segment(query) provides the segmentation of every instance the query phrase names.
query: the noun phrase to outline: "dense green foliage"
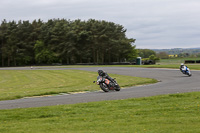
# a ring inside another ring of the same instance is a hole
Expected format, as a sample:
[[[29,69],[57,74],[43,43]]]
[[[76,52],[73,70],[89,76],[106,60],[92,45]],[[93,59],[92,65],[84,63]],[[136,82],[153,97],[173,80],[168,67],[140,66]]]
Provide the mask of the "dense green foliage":
[[[142,57],[143,64],[146,64],[144,65],[149,64],[155,64],[158,60],[159,62],[160,58],[156,56],[156,52],[152,50],[148,49],[137,49],[138,54],[141,58]]]
[[[177,94],[173,94],[158,96],[142,98],[135,98],[123,100],[106,101],[87,103],[71,105],[62,105],[46,107],[34,108],[18,109],[4,110],[0,110],[0,133],[21,133],[25,132],[32,133],[97,133],[199,133],[200,131],[199,124],[200,126],[200,92],[192,92],[194,93]]]
[[[138,55],[143,58],[148,58],[153,55],[156,56],[156,52],[152,51],[154,50],[146,49],[138,49]]]
[[[44,22],[39,19],[32,22],[26,21],[22,21],[14,22],[16,21],[7,22],[5,19],[0,25],[0,66],[15,66],[24,65],[43,64],[60,63],[65,64],[86,63],[90,63],[101,64],[113,62],[120,62],[124,60],[131,60],[136,57],[137,53],[133,44],[135,41],[135,39],[125,37],[126,29],[121,25],[113,23],[114,22],[99,21],[92,19],[86,21],[76,20],[72,21],[63,19],[51,19],[46,22]]]

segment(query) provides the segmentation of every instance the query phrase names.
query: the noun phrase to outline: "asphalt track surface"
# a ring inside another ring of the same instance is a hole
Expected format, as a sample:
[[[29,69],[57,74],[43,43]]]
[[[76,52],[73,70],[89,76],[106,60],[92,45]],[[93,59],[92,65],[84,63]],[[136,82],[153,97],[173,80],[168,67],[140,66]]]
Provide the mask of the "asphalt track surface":
[[[142,68],[120,67],[106,67],[98,68],[100,67],[76,68],[66,68],[38,67],[31,70],[37,69],[54,70],[73,69],[89,71],[93,71],[97,72],[98,69],[102,69],[110,73],[122,75],[127,75],[131,76],[142,77],[153,78],[159,80],[160,82],[153,84],[148,85],[131,87],[127,88],[123,88],[118,92],[114,91],[106,93],[100,90],[99,91],[83,93],[72,94],[52,96],[45,97],[29,98],[25,98],[21,99],[13,100],[0,101],[0,109],[6,109],[23,108],[38,107],[47,106],[60,105],[69,104],[84,103],[98,101],[112,100],[123,99],[131,98],[146,97],[165,94],[171,94],[189,92],[200,91],[200,71],[194,71],[196,70],[191,71],[193,75],[190,77],[184,75],[177,69]],[[14,70],[12,69],[21,70],[30,70],[30,67],[18,67],[14,68],[0,68],[0,70],[4,69],[5,70]]]

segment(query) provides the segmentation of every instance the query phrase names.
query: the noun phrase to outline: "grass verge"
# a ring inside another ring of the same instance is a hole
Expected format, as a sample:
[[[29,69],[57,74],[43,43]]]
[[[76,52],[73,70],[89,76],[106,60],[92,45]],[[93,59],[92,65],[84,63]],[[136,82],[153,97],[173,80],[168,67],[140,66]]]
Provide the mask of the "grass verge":
[[[136,67],[151,68],[166,68],[175,69],[179,69],[180,65],[181,64],[157,64],[153,65],[134,65],[131,67]],[[189,67],[191,71],[194,70],[200,70],[200,64],[187,64],[185,65]]]
[[[64,133],[90,133],[88,132],[97,133],[120,133],[124,132],[137,133],[142,133],[146,132],[151,133],[195,133],[200,132],[200,92],[194,92],[192,93],[174,94],[157,96],[145,98],[135,98],[133,99],[119,100],[98,102],[86,103],[71,105],[63,105],[46,107],[32,108],[20,109],[4,110],[0,110],[0,133],[20,133],[24,132],[33,133]]]
[[[95,79],[96,81],[97,73],[98,72],[91,72],[76,70],[0,70],[0,100],[4,100],[15,99],[25,97],[35,96],[48,95],[63,93],[77,92],[82,91],[93,91],[98,90],[100,89],[98,85],[92,83]],[[116,78],[121,87],[125,87],[137,85],[153,83],[157,82],[155,79],[143,78],[110,74],[109,74],[111,77]]]
[[[72,67],[71,68],[75,67],[73,68],[80,67],[134,67],[149,68],[166,68],[175,69],[179,69],[180,65],[181,64],[176,63],[172,64],[168,64],[158,63],[159,64],[151,65],[102,65],[90,66],[92,65],[88,66],[76,66],[78,65],[69,66],[61,66],[65,68],[69,68]],[[187,66],[192,70],[200,70],[200,64],[186,64],[186,66]]]
[[[60,66],[52,66],[54,67],[50,66],[50,67],[55,68],[72,68],[87,67],[134,67],[149,68],[166,68],[175,69],[179,69],[180,65],[180,63],[166,63],[160,62],[162,63],[158,63],[154,65],[81,65],[83,66],[79,65],[70,65],[64,66],[66,65]],[[187,66],[192,70],[200,70],[200,64],[186,64],[186,66]],[[41,67],[37,68],[39,67],[35,67],[35,69],[41,69]],[[48,67],[47,65],[46,67]]]

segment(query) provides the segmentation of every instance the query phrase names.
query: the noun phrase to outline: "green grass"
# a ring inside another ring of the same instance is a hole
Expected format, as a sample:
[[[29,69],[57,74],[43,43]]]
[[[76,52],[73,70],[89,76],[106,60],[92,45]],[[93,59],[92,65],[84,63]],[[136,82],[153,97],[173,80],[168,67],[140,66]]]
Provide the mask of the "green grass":
[[[95,84],[91,83],[95,80],[96,80],[97,74],[97,72],[91,72],[75,70],[0,70],[0,100],[16,99],[18,98],[34,96],[49,95],[63,93],[67,93],[83,91],[91,91],[100,90],[99,86]],[[111,77],[116,78],[121,87],[124,87],[145,84],[158,82],[154,79],[142,78],[127,76],[109,74]]]
[[[179,69],[181,63],[184,63],[185,60],[200,60],[200,58],[173,58],[169,59],[161,59],[160,62],[159,62],[155,65],[151,65],[141,66],[144,67],[159,68],[166,68]],[[186,65],[192,70],[200,70],[200,64],[198,63],[194,64],[184,64]]]
[[[200,58],[172,58],[168,59],[161,59],[159,63],[158,61],[155,65],[86,65],[82,66],[80,65],[76,65],[60,66],[56,66],[59,67],[64,67],[68,68],[75,67],[136,67],[151,68],[164,68],[179,69],[181,63],[184,63],[185,60],[200,60]],[[200,64],[198,63],[194,64],[185,64],[192,70],[200,70]]]
[[[160,62],[159,61],[156,65],[152,65],[152,67],[159,68],[168,68],[179,69],[181,63],[184,63],[185,60],[200,60],[200,58],[171,58],[169,59],[161,59]],[[200,70],[200,64],[198,63],[194,64],[184,64],[186,65],[192,70]],[[151,68],[151,65],[150,66]]]
[[[181,64],[158,64],[160,63],[153,65],[140,65],[126,66],[129,67],[137,67],[152,68],[166,68],[175,69],[179,69],[180,65]],[[200,70],[200,64],[184,64],[190,68],[190,70]]]
[[[54,66],[52,67],[68,68],[72,68],[77,67],[75,68],[82,67],[135,67],[152,68],[164,68],[179,69],[181,63],[184,63],[185,60],[200,60],[200,58],[171,58],[169,59],[162,59],[154,65],[68,65],[58,66]],[[200,70],[200,64],[198,63],[194,64],[185,64],[192,70]],[[41,69],[36,66],[35,68],[39,69]]]
[[[75,67],[73,68],[80,67],[134,67],[149,68],[166,68],[175,69],[179,69],[180,65],[180,63],[158,63],[154,65],[105,65],[89,66],[75,66],[77,65],[71,66],[61,66],[64,67],[68,68],[72,67],[70,68]],[[184,64],[186,65],[192,70],[200,70],[200,64]]]
[[[123,100],[106,101],[98,102],[86,103],[71,105],[63,105],[46,107],[32,108],[20,109],[4,110],[0,110],[0,132],[3,133],[61,133],[132,133],[199,133],[200,131],[199,124],[200,126],[200,92],[192,92],[194,93],[176,94],[164,95],[145,98],[138,98]]]
[[[59,69],[59,67],[62,68],[72,68],[87,67],[135,67],[150,68],[166,68],[175,69],[179,69],[180,65],[180,63],[162,63],[164,62],[160,63],[160,62],[154,65],[93,65],[95,66],[91,65],[85,65],[83,66],[77,65],[61,66],[57,66]],[[200,70],[200,64],[185,64],[192,70]]]

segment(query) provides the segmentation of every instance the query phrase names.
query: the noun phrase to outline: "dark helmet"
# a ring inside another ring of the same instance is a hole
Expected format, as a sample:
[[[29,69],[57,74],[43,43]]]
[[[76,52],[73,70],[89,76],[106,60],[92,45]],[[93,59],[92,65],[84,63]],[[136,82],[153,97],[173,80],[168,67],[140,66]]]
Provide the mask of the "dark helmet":
[[[103,75],[104,71],[103,73],[103,70],[98,70],[98,74],[101,75]]]

